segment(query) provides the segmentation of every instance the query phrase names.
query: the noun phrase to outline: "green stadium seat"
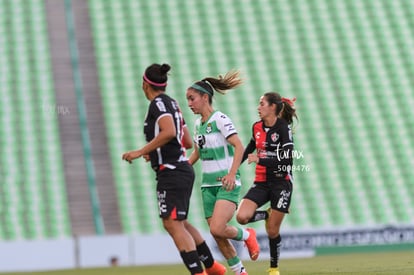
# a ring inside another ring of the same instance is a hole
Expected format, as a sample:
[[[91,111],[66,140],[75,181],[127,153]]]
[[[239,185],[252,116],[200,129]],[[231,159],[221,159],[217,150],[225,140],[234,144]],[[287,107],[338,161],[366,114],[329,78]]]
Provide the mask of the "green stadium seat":
[[[399,132],[410,138],[413,134],[414,117],[411,110],[414,100],[411,87],[414,68],[408,61],[414,57],[410,46],[414,40],[410,28],[412,21],[407,10],[413,10],[412,4],[396,2],[391,10],[389,2],[374,3],[351,1],[310,1],[269,3],[265,7],[259,2],[244,0],[235,6],[232,1],[190,1],[182,2],[156,0],[148,2],[135,1],[109,2],[90,0],[89,2],[109,144],[117,188],[124,231],[142,233],[159,232],[163,230],[158,220],[142,221],[157,214],[153,174],[144,163],[136,164],[136,170],[119,164],[120,153],[143,144],[142,123],[148,104],[140,89],[140,77],[146,66],[153,62],[166,62],[174,66],[168,92],[180,101],[188,126],[193,127],[194,115],[187,109],[184,92],[191,83],[207,75],[215,75],[239,67],[246,78],[245,84],[224,97],[216,96],[215,107],[232,117],[244,143],[250,139],[252,123],[257,119],[257,103],[260,96],[266,91],[277,91],[288,97],[296,96],[300,120],[295,133],[296,149],[303,151],[305,158],[294,162],[311,167],[309,171],[296,172],[292,212],[286,220],[287,228],[347,226],[371,224],[407,223],[414,207],[414,185],[409,182],[414,173],[406,163],[414,153],[414,143],[391,133]],[[191,212],[198,216],[190,218],[199,228],[205,228],[199,196],[195,191]],[[241,168],[246,184],[242,189],[246,192],[253,178],[251,167],[243,164]]]
[[[7,240],[46,238],[70,236],[69,217],[64,187],[63,166],[61,161],[57,115],[55,111],[54,95],[50,65],[46,21],[43,1],[38,0],[28,1],[17,0],[0,3],[0,11],[2,19],[0,25],[0,32],[7,43],[2,43],[7,51],[7,58],[0,58],[0,66],[10,72],[6,82],[2,81],[1,92],[4,96],[1,105],[3,119],[0,128],[0,135],[3,137],[0,150],[8,156],[1,159],[1,167],[7,167],[7,176],[1,179],[2,184],[1,193],[5,194],[1,202],[3,222],[0,223],[0,240]],[[63,226],[64,230],[52,234],[50,228]],[[49,193],[44,191],[55,187],[58,192]]]

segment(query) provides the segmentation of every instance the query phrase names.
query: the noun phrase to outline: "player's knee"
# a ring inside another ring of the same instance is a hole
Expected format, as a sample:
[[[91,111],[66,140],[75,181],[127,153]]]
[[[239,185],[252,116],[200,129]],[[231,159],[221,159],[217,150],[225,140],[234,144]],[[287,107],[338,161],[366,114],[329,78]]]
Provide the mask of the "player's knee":
[[[240,224],[244,225],[248,223],[250,219],[251,218],[247,216],[240,213],[238,213],[236,217],[237,222]]]
[[[166,219],[163,219],[163,226],[166,231],[170,233],[173,231],[173,224],[171,223],[172,222]]]
[[[217,226],[211,226],[210,228],[210,232],[212,236],[216,238],[220,238],[223,237],[223,236],[225,232],[224,233],[224,228]]]
[[[277,227],[272,227],[268,226],[270,227],[266,227],[267,235],[268,233],[269,238],[275,238],[279,235],[280,231],[279,233],[279,228]]]

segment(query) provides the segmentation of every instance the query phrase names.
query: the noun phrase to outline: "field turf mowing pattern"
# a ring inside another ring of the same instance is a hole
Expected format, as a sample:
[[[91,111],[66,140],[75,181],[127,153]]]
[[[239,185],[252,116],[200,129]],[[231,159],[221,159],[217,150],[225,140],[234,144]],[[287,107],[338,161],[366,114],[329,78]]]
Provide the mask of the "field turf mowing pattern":
[[[312,274],[316,275],[335,274],[370,275],[377,274],[384,275],[407,274],[414,275],[414,250],[410,251],[394,252],[357,253],[334,255],[324,255],[311,258],[295,259],[282,259],[280,263],[280,270],[282,275],[305,275]],[[61,270],[57,271],[16,273],[0,273],[10,275],[24,275],[28,274],[41,275],[165,275],[187,275],[189,274],[181,263],[176,265],[141,266],[137,267],[120,267],[89,269]],[[255,262],[249,261],[243,261],[246,267],[249,275],[254,275],[267,274],[268,263],[267,259]],[[229,268],[227,274],[232,274]]]

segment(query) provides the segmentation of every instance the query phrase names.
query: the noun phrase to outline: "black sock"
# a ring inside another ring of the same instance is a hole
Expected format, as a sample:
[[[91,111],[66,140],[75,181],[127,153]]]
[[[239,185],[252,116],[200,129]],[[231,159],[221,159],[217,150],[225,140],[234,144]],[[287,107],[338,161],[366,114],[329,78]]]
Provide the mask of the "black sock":
[[[260,211],[255,211],[255,213],[252,218],[247,222],[249,223],[255,222],[257,221],[264,220],[268,218],[268,213],[267,211],[259,210]]]
[[[193,274],[202,273],[203,271],[199,257],[197,251],[193,250],[195,251],[184,252],[186,251],[181,251],[180,254],[182,258],[185,265],[192,275]]]
[[[278,267],[278,263],[280,255],[281,240],[281,236],[279,234],[276,238],[272,239],[269,238],[270,257],[270,267]]]
[[[203,263],[206,268],[210,268],[213,264],[214,263],[214,259],[210,249],[207,245],[205,241],[199,245],[197,245],[196,250],[197,248],[197,252],[202,263]]]

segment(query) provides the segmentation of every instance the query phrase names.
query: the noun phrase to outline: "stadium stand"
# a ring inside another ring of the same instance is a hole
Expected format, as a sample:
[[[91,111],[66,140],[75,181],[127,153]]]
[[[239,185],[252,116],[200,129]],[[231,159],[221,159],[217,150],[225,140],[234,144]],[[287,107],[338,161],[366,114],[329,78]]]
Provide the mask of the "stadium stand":
[[[409,224],[414,218],[414,140],[414,117],[413,113],[414,61],[414,5],[409,1],[356,1],[312,1],[228,0],[196,1],[162,0],[142,1],[134,0],[112,1],[88,0],[106,132],[123,233],[130,234],[147,234],[164,232],[158,216],[153,170],[142,159],[131,165],[121,161],[122,153],[145,144],[142,129],[148,103],[141,90],[141,74],[148,64],[166,62],[173,66],[167,91],[179,100],[189,128],[193,126],[194,116],[186,105],[185,90],[193,82],[207,75],[217,75],[233,68],[241,69],[246,82],[243,86],[223,97],[218,94],[214,103],[217,109],[229,114],[236,124],[243,142],[248,143],[252,123],[258,118],[256,108],[259,96],[268,91],[278,91],[288,97],[297,97],[299,121],[295,128],[295,139],[297,152],[294,194],[291,213],[286,220],[285,229]],[[0,77],[1,81],[0,126],[0,240],[52,238],[70,236],[72,232],[65,186],[65,173],[62,158],[58,112],[65,112],[64,106],[56,105],[44,4],[41,0],[17,0],[0,2]],[[197,178],[192,200],[190,220],[201,229],[207,229],[203,216]],[[241,168],[244,193],[253,181],[253,167],[244,163]]]
[[[112,155],[124,226],[127,232],[154,232],[156,210],[152,174],[146,163],[138,161],[133,169],[119,161],[120,152],[136,147],[144,142],[141,131],[147,105],[140,88],[142,70],[150,63],[168,62],[174,67],[168,92],[179,99],[190,127],[194,118],[187,108],[184,93],[187,86],[206,74],[214,75],[232,68],[240,68],[246,77],[245,85],[224,97],[216,96],[215,106],[231,115],[239,129],[243,141],[248,142],[252,122],[257,119],[256,106],[259,96],[266,91],[275,90],[287,96],[296,97],[300,120],[296,128],[296,149],[303,154],[303,158],[298,157],[292,213],[286,220],[287,228],[345,226],[408,223],[413,216],[413,187],[412,154],[414,149],[412,140],[414,117],[410,108],[413,101],[412,87],[413,81],[412,47],[413,6],[404,1],[236,1],[152,1],[148,2],[132,1],[107,2],[90,0],[90,7],[103,96],[105,100],[105,112]],[[198,189],[195,189],[191,217],[202,228],[205,222],[200,218]],[[252,179],[252,169],[243,164],[242,169],[246,190]]]
[[[1,104],[0,147],[2,154],[0,174],[0,239],[12,240],[19,239],[32,239],[53,238],[70,235],[70,231],[59,140],[59,128],[57,118],[57,113],[62,111],[54,102],[53,80],[50,66],[44,10],[42,1],[23,1],[4,1],[0,6],[0,46],[2,53],[0,57],[1,77],[2,81],[0,87],[2,98]]]

